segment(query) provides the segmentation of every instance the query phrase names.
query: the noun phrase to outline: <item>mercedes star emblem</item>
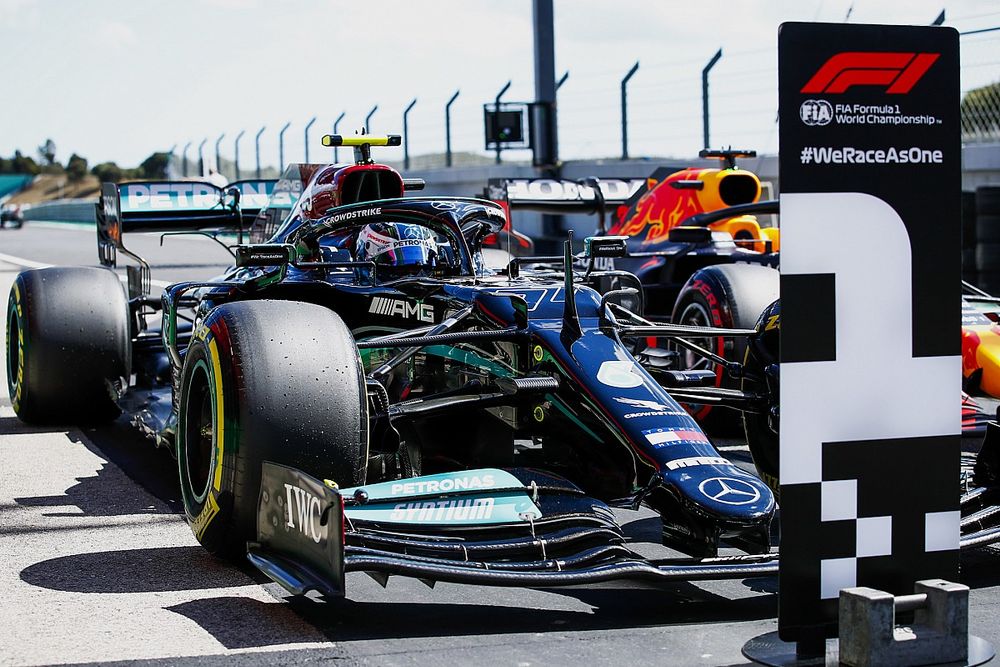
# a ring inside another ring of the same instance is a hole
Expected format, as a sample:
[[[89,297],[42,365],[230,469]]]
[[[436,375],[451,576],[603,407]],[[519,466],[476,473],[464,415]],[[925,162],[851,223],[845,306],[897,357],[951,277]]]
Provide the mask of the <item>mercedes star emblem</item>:
[[[698,487],[702,494],[714,501],[730,505],[747,505],[755,502],[761,498],[760,490],[748,482],[733,478],[715,477],[702,481]]]

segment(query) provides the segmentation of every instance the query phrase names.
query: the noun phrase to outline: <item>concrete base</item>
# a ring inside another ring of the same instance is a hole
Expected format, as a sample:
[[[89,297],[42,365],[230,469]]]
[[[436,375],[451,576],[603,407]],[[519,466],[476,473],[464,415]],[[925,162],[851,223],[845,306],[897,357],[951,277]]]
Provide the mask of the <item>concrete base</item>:
[[[796,653],[796,643],[780,640],[777,632],[771,632],[751,639],[742,648],[742,655],[754,663],[776,667],[811,667],[816,666],[835,667],[839,665],[839,647],[837,639],[826,640],[825,656],[801,656]],[[968,659],[964,662],[944,664],[948,667],[973,666],[987,663],[996,655],[993,645],[981,638],[970,635],[968,639]]]

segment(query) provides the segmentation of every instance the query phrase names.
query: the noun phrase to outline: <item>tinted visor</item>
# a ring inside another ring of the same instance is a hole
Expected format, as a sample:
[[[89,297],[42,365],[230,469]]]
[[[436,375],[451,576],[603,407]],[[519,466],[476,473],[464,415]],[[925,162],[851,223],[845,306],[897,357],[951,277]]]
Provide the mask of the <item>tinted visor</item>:
[[[425,242],[407,246],[405,240],[399,245],[376,255],[373,260],[376,265],[386,265],[403,267],[408,266],[427,267],[434,264],[434,254]]]

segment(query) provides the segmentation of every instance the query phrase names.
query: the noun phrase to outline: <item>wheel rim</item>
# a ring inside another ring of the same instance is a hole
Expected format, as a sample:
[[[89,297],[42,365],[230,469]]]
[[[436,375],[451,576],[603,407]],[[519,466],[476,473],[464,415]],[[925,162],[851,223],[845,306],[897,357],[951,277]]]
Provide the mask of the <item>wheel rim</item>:
[[[214,399],[210,387],[208,370],[204,363],[199,362],[193,370],[185,404],[184,427],[184,452],[185,468],[188,484],[196,500],[200,502],[204,500],[207,494],[216,451],[215,442],[216,425],[215,420]]]
[[[693,301],[685,307],[678,318],[678,323],[682,325],[705,327],[712,326],[711,316],[702,304]],[[710,361],[685,348],[681,347],[680,352],[684,370],[698,370],[709,369],[713,366]],[[684,339],[705,349],[712,351],[712,338],[684,338]]]

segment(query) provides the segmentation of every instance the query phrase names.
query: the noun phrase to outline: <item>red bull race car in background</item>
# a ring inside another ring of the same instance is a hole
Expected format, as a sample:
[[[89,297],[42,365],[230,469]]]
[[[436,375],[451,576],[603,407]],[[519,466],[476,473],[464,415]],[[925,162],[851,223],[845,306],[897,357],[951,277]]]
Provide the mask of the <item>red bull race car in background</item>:
[[[597,267],[627,271],[637,276],[643,285],[645,317],[652,321],[704,327],[754,328],[765,309],[778,298],[779,228],[765,219],[776,220],[780,209],[776,200],[761,200],[762,186],[757,175],[736,165],[737,158],[756,156],[751,150],[701,151],[700,157],[720,159],[719,168],[658,169],[647,179],[585,179],[578,182],[543,179],[494,180],[487,191],[512,209],[569,214],[597,214],[597,233],[624,239],[629,249],[625,256],[598,260]],[[1000,301],[966,283],[963,316],[963,362],[967,391],[1000,398]],[[704,381],[720,388],[736,388],[742,383],[731,364],[745,359],[746,347],[742,339],[717,337],[676,340],[664,351],[652,339],[640,356],[667,367],[709,371]],[[728,429],[739,416],[712,403],[687,406],[702,423],[714,429]],[[974,398],[963,394],[963,428],[966,433],[981,434],[989,417]],[[615,288],[611,281],[594,281],[597,291]],[[764,326],[779,327],[779,318],[772,313]],[[605,222],[606,213],[613,210],[613,221],[609,229]],[[708,349],[715,358],[700,353]]]

